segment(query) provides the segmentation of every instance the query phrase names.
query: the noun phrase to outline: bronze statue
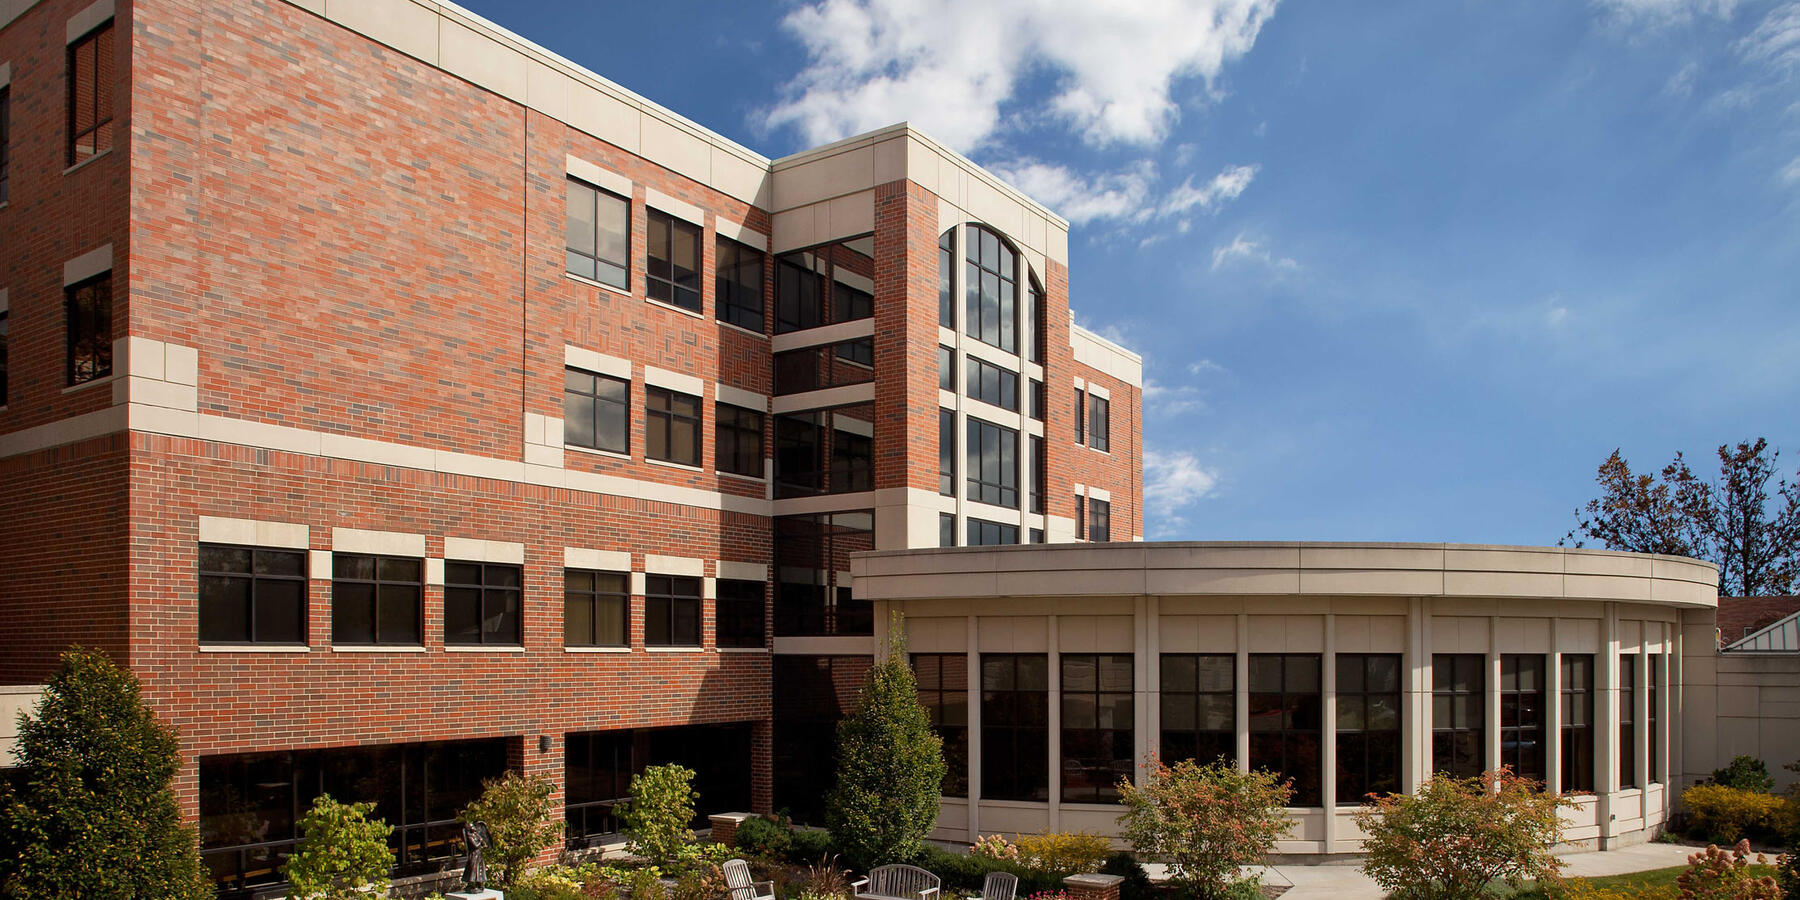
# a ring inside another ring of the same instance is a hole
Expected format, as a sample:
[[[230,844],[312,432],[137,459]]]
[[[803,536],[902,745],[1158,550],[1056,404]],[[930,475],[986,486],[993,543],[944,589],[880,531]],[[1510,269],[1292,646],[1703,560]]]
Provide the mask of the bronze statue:
[[[483,851],[491,846],[491,836],[488,826],[483,822],[470,822],[463,825],[462,833],[467,855],[463,876],[465,887],[471,892],[479,892],[485,889],[487,878]]]

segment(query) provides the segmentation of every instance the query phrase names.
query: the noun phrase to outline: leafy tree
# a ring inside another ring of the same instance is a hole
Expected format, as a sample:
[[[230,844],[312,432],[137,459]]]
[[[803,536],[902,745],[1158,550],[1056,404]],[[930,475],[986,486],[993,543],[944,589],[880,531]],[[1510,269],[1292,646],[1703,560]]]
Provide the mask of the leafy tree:
[[[507,771],[502,778],[485,781],[482,795],[463,809],[458,819],[464,823],[483,822],[489,827],[491,842],[483,857],[493,868],[496,884],[503,887],[510,886],[524,876],[532,860],[555,843],[562,831],[562,823],[551,818],[554,783],[542,776],[527,776],[516,771]]]
[[[1141,786],[1122,778],[1118,784],[1126,811],[1120,818],[1124,836],[1140,857],[1166,862],[1171,880],[1195,897],[1222,898],[1247,893],[1244,887],[1254,887],[1255,881],[1238,878],[1240,868],[1261,863],[1293,825],[1284,810],[1292,794],[1291,783],[1268,771],[1241,772],[1219,761],[1203,765],[1183,759],[1171,767],[1154,758],[1145,768]]]
[[[1561,808],[1576,808],[1567,798],[1542,792],[1538,783],[1512,774],[1505,767],[1470,779],[1455,779],[1441,772],[1411,795],[1390,795],[1376,799],[1356,813],[1355,820],[1366,836],[1362,871],[1399,900],[1463,900],[1491,895],[1489,886],[1501,881],[1516,889],[1523,881],[1554,878],[1562,866],[1552,849],[1562,838]]]
[[[1657,475],[1634,474],[1617,449],[1599,467],[1596,479],[1603,494],[1576,512],[1578,523],[1561,541],[1578,547],[1591,540],[1613,550],[1681,555],[1713,561],[1720,567],[1720,593],[1733,597],[1789,593],[1800,576],[1800,486],[1778,476],[1779,451],[1770,450],[1765,439],[1755,441],[1717,447],[1720,471],[1717,481],[1705,481],[1692,471],[1680,453]]]
[[[372,896],[383,897],[394,858],[387,842],[394,828],[381,820],[368,818],[376,806],[372,803],[343,804],[321,794],[298,824],[299,841],[296,853],[285,862],[284,871],[294,896],[308,900],[363,900]],[[375,885],[377,892],[373,895],[365,889]]]
[[[99,652],[76,647],[63,654],[60,669],[47,686],[35,718],[21,716],[17,753],[20,768],[10,786],[0,781],[0,846],[15,851],[0,855],[0,896],[11,898],[198,898],[212,896],[212,886],[202,876],[194,830],[182,825],[171,783],[180,768],[178,736],[142,700],[139,680]]]
[[[919,853],[924,838],[936,821],[945,770],[941,742],[918,699],[916,683],[907,659],[903,618],[897,614],[891,620],[886,656],[870,670],[855,710],[838,726],[838,776],[827,803],[827,825],[840,851],[855,865],[866,866],[909,860]]]
[[[691,786],[694,771],[675,764],[648,767],[632,779],[629,787],[630,803],[619,815],[628,838],[630,851],[662,868],[679,856],[681,848],[695,839],[688,825],[695,818],[695,805],[698,795]]]

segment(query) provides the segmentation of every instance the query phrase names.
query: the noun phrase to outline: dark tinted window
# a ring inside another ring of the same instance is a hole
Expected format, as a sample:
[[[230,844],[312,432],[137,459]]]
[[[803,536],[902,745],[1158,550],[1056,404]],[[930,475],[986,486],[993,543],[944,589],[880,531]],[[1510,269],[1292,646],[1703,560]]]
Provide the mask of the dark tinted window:
[[[1012,411],[1019,410],[1018,374],[1014,372],[986,362],[974,357],[969,357],[966,364],[967,378],[966,393],[973,398]]]
[[[1485,739],[1486,657],[1480,654],[1437,654],[1432,657],[1433,684],[1432,709],[1432,770],[1460,778],[1477,778],[1485,769]]]
[[[199,640],[203,643],[251,643],[302,644],[306,643],[307,561],[304,551],[206,544],[198,546],[198,610]]]
[[[115,83],[114,22],[110,20],[67,46],[68,130],[67,165],[72,166],[112,149],[113,140],[113,95]]]
[[[1401,656],[1397,654],[1337,654],[1336,659],[1336,791],[1339,804],[1362,804],[1370,795],[1399,792],[1401,784],[1401,739],[1400,686]]]
[[[947,654],[913,654],[911,660],[915,675],[919,701],[943,743],[943,757],[946,767],[940,794],[947,797],[966,797],[968,780],[968,659],[965,653]]]
[[[701,600],[701,579],[692,577],[648,575],[645,582],[645,642],[647,646],[697,646],[701,644],[700,622]]]
[[[566,270],[572,274],[625,290],[629,290],[630,205],[628,200],[571,178],[567,184],[566,215]]]
[[[940,239],[939,248],[939,269],[938,273],[940,310],[940,325],[947,328],[955,328],[954,313],[955,306],[952,279],[954,265],[953,230],[944,232]]]
[[[1133,655],[1127,654],[1062,654],[1061,659],[1061,706],[1062,801],[1094,804],[1119,801],[1117,785],[1121,779],[1131,779],[1134,767]]]
[[[1322,760],[1322,714],[1321,656],[1308,654],[1252,654],[1249,659],[1249,767],[1269,769],[1293,781],[1294,793],[1289,805],[1297,807],[1321,806]]]
[[[646,387],[646,458],[694,466],[700,466],[701,440],[701,399],[695,396],[655,387]]]
[[[567,569],[565,573],[565,646],[601,646],[622,647],[628,644],[629,576],[625,573]]]
[[[1015,509],[1019,507],[1018,488],[1018,431],[975,419],[967,419],[966,453],[968,498],[973,501]]]
[[[112,305],[111,272],[65,289],[66,335],[66,381],[72,386],[112,375]]]
[[[981,791],[983,799],[1043,802],[1048,801],[1048,657],[1040,654],[982,654],[982,674],[982,778]]]
[[[1203,764],[1220,760],[1233,761],[1236,757],[1236,678],[1235,657],[1231,654],[1163,654],[1161,658],[1161,734],[1162,758],[1169,762],[1189,758]]]
[[[1088,409],[1088,418],[1087,441],[1089,446],[1099,451],[1110,451],[1110,427],[1109,414],[1110,404],[1108,399],[1090,395],[1087,399]]]
[[[387,644],[418,645],[423,643],[422,624],[423,583],[421,559],[338,553],[333,553],[332,593],[333,644]]]
[[[1507,654],[1501,657],[1500,711],[1501,729],[1500,764],[1511,766],[1515,774],[1539,781],[1546,779],[1545,718],[1546,665],[1544,656]]]
[[[702,228],[652,208],[647,211],[646,293],[648,298],[699,313],[702,307],[700,284]]]
[[[775,332],[780,333],[865,318],[872,316],[874,272],[872,235],[784,254],[777,258]]]
[[[1091,498],[1088,503],[1088,540],[1096,542],[1110,542],[1110,502]]]
[[[629,453],[629,381],[570,368],[565,370],[565,396],[564,400],[565,444],[620,453]]]
[[[716,241],[715,284],[717,319],[759,333],[764,332],[764,296],[763,292],[765,257],[763,253],[733,240],[721,237]]]
[[[964,292],[966,297],[965,328],[970,336],[1008,352],[1017,352],[1017,319],[1016,315],[1017,259],[1010,246],[994,232],[981,226],[969,225],[965,229],[966,259]]]
[[[1596,782],[1596,763],[1594,751],[1595,695],[1594,687],[1595,657],[1591,654],[1565,654],[1560,656],[1561,732],[1561,791],[1594,791]]]
[[[1004,546],[1018,544],[1018,526],[973,518],[967,518],[967,546]]]
[[[763,413],[726,404],[716,404],[715,409],[715,445],[716,467],[719,471],[757,478],[764,476],[763,449]]]
[[[716,640],[719,647],[765,647],[764,626],[764,583],[757,581],[731,580],[722,579],[717,581],[716,618]]]
[[[444,614],[445,643],[450,644],[488,644],[515,646],[521,645],[522,571],[519,565],[447,561],[445,565]]]

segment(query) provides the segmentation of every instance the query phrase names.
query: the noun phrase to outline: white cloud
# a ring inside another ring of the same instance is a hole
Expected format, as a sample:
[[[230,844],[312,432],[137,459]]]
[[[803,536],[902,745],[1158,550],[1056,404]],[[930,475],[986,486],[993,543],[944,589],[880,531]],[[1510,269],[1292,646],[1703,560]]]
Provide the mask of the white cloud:
[[[1800,157],[1796,157],[1780,170],[1779,176],[1785,185],[1800,185]]]
[[[1222,245],[1215,248],[1211,267],[1214,272],[1226,266],[1243,262],[1256,263],[1286,271],[1298,270],[1300,266],[1296,260],[1286,257],[1276,257],[1263,244],[1246,238],[1243,234],[1238,234],[1230,244]]]
[[[1685,98],[1691,96],[1700,72],[1699,64],[1690,61],[1669,78],[1664,87],[1664,93],[1672,97]]]
[[[1698,17],[1713,16],[1728,18],[1737,5],[1737,0],[1596,0],[1596,5],[1624,21],[1656,25],[1683,23]]]
[[[965,153],[987,142],[1003,126],[1002,105],[1023,100],[1017,94],[1024,75],[1041,71],[1054,81],[1047,108],[1092,145],[1149,144],[1164,137],[1181,112],[1172,94],[1178,79],[1202,78],[1211,94],[1225,64],[1248,53],[1278,0],[1158,0],[1124,5],[1080,0],[814,0],[788,13],[782,25],[805,45],[809,65],[784,87],[784,98],[761,117],[768,128],[793,127],[810,143],[823,143],[907,119]]]
[[[1146,378],[1142,391],[1145,409],[1151,414],[1159,418],[1169,418],[1204,409],[1208,406],[1197,386],[1183,384],[1171,385]]]
[[[1778,73],[1787,74],[1800,67],[1800,3],[1786,3],[1771,10],[1752,32],[1739,41],[1737,48],[1747,61],[1765,65]]]
[[[1147,449],[1144,458],[1144,494],[1146,513],[1162,522],[1146,522],[1154,530],[1160,525],[1182,524],[1181,512],[1214,492],[1220,481],[1219,472],[1203,465],[1195,455],[1185,452],[1164,452]]]
[[[1225,375],[1229,374],[1229,370],[1212,360],[1203,358],[1187,365],[1186,370],[1191,376],[1199,376],[1213,374]]]
[[[1106,219],[1134,223],[1174,218],[1197,212],[1211,212],[1245,192],[1259,169],[1256,165],[1230,165],[1206,182],[1197,186],[1191,177],[1175,189],[1159,197],[1157,167],[1145,160],[1124,171],[1085,176],[1063,165],[1027,159],[990,166],[996,175],[1077,225]],[[1187,223],[1184,219],[1177,227],[1185,232]]]

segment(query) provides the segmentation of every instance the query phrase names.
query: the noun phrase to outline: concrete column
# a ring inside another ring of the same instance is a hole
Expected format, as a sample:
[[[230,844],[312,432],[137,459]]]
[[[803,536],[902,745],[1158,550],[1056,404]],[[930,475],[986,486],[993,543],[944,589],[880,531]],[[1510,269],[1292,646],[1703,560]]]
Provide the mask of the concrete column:
[[[981,758],[981,722],[982,676],[979,648],[978,617],[972,615],[967,618],[967,646],[966,653],[968,677],[967,700],[968,742],[967,776],[968,790],[968,825],[971,842],[979,835],[979,823],[981,803],[981,775],[979,762]]]
[[[1596,815],[1600,829],[1602,850],[1610,846],[1617,829],[1617,794],[1622,788],[1619,767],[1619,716],[1620,702],[1618,669],[1620,664],[1620,652],[1617,603],[1607,602],[1604,606],[1596,674],[1594,711],[1595,785],[1598,796]]]
[[[1236,712],[1235,717],[1236,739],[1236,767],[1239,772],[1249,772],[1249,739],[1248,724],[1249,720],[1248,679],[1249,670],[1248,659],[1248,614],[1239,613],[1237,617],[1237,631],[1235,651]]]
[[[1143,659],[1140,670],[1144,675],[1144,730],[1137,742],[1141,758],[1146,760],[1153,755],[1161,759],[1160,734],[1161,724],[1160,693],[1160,600],[1156,597],[1146,597],[1146,621]]]
[[[1059,617],[1052,615],[1047,617],[1048,677],[1048,762],[1049,796],[1048,813],[1049,829],[1052,833],[1060,831],[1060,816],[1062,776],[1061,767],[1061,703]]]
[[[1331,853],[1335,834],[1336,786],[1335,762],[1337,753],[1335,727],[1336,717],[1335,616],[1329,613],[1324,616],[1324,643],[1321,661],[1322,717],[1321,763],[1323,768],[1321,775],[1321,800],[1324,816],[1323,849]]]
[[[1561,654],[1559,642],[1563,619],[1552,619],[1551,646],[1546,665],[1545,682],[1546,707],[1545,712],[1545,760],[1546,790],[1556,794],[1562,791],[1564,781],[1561,770],[1561,717],[1560,701],[1561,683],[1560,662]]]
[[[1411,794],[1429,778],[1432,757],[1431,736],[1432,727],[1431,694],[1434,678],[1432,664],[1430,623],[1425,599],[1411,598],[1408,605],[1406,656],[1408,694],[1405,705],[1403,752],[1404,787]]]
[[[1486,659],[1486,676],[1484,686],[1484,703],[1486,762],[1484,769],[1492,770],[1500,766],[1501,740],[1500,725],[1501,721],[1500,696],[1502,661],[1497,644],[1490,642]]]

